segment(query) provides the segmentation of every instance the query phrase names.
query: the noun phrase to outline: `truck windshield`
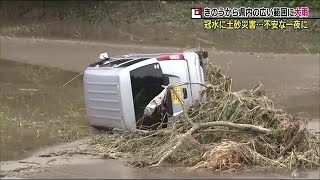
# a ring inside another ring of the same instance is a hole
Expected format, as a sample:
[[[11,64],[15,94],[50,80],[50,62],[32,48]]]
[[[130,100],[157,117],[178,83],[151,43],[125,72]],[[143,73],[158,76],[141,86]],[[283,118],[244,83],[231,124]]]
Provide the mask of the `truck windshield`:
[[[147,106],[149,102],[163,90],[162,85],[164,85],[163,74],[159,64],[158,63],[154,63],[154,64],[147,65],[133,70],[130,73],[131,82],[132,88],[132,92],[134,105],[136,121],[137,121],[137,126],[151,126],[158,123],[156,122],[160,120],[158,119],[147,119],[142,122],[138,121],[142,118],[144,111],[145,107]]]

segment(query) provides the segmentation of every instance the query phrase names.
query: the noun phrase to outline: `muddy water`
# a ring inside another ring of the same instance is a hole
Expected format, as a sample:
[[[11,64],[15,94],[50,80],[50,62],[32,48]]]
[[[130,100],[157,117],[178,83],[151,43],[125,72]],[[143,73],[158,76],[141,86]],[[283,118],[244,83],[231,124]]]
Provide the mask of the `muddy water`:
[[[83,137],[93,131],[88,126],[84,115],[81,77],[72,82],[65,87],[61,86],[79,73],[66,72],[55,68],[47,68],[39,66],[29,65],[14,62],[5,60],[0,60],[0,109],[1,117],[0,122],[6,126],[1,126],[1,160],[9,160],[20,159],[29,156],[33,151],[42,147],[65,141],[71,141],[75,139]],[[152,178],[201,178],[205,179],[238,178],[260,178],[264,179],[275,178],[286,178],[290,177],[290,172],[281,175],[274,173],[243,173],[235,175],[219,174],[213,172],[201,171],[191,171],[190,169],[175,167],[170,168],[144,169],[129,168],[119,161],[115,160],[107,160],[85,159],[81,156],[76,163],[71,165],[63,165],[53,168],[47,168],[46,171],[18,177],[39,179],[48,178]],[[315,171],[306,173],[300,172],[301,177],[314,179],[319,178],[319,172]],[[318,120],[316,120],[311,123],[312,128],[319,127]]]
[[[64,83],[68,81],[79,73],[66,72],[55,68],[47,68],[39,66],[28,65],[0,59],[0,95],[1,151],[0,160],[7,160],[20,159],[29,155],[33,151],[41,147],[54,144],[55,143],[69,141],[86,136],[89,130],[85,116],[85,111],[83,107],[82,83],[81,78],[77,79],[63,88]]]
[[[84,116],[82,98],[81,77],[64,88],[61,87],[64,83],[73,78],[77,73],[66,72],[56,69],[25,65],[7,61],[0,61],[0,115],[5,114],[10,120],[5,129],[1,123],[1,160],[10,159],[19,159],[29,155],[29,153],[38,148],[63,141],[72,141],[68,132],[79,137],[84,136],[75,132],[89,131]],[[217,65],[221,67],[227,75],[231,75],[234,80],[234,90],[239,90],[243,88],[253,87],[257,81],[262,81],[265,89],[271,98],[291,113],[302,111],[307,111],[314,120],[310,126],[315,129],[319,128],[319,55],[265,54],[254,54],[210,51],[210,55]],[[1,57],[17,61],[56,67],[81,72],[101,50],[107,50],[113,54],[174,51],[172,48],[163,48],[148,46],[148,48],[138,46],[110,45],[100,45],[96,43],[73,43],[47,40],[39,42],[31,40],[11,39],[1,39]],[[132,178],[181,178],[185,177],[210,178],[221,177],[209,175],[199,176],[193,173],[189,174],[182,170],[162,170],[136,169],[126,168],[114,161],[93,161],[89,163],[81,157],[78,162],[83,164],[65,166],[54,168],[42,173],[33,175],[34,178],[119,178],[123,177]],[[310,177],[319,178],[319,172],[313,172]],[[258,178],[256,174],[241,177],[244,178]],[[7,133],[10,138],[3,139],[3,132]],[[0,116],[0,122],[3,122],[4,116]],[[268,178],[273,177],[269,175],[261,175]]]
[[[110,178],[117,178],[140,179],[233,179],[237,178],[246,179],[274,179],[291,178],[291,172],[280,173],[265,172],[261,171],[259,172],[255,171],[241,172],[234,174],[211,172],[204,170],[196,170],[188,168],[182,167],[172,167],[150,168],[131,168],[126,166],[119,161],[115,160],[91,160],[84,163],[80,163],[76,165],[65,165],[55,168],[47,169],[46,171],[38,173],[33,175],[19,176],[21,178],[43,179],[44,178],[93,178],[101,179]],[[315,171],[309,172],[298,172],[300,178],[318,179],[320,176],[319,172]]]

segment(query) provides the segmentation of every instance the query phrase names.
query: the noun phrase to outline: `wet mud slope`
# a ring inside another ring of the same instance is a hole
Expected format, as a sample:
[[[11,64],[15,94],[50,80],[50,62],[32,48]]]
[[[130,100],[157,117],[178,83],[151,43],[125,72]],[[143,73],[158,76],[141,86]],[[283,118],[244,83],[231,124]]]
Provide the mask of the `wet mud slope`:
[[[1,37],[1,59],[6,59],[12,61],[10,67],[17,67],[21,71],[25,65],[20,63],[33,64],[51,68],[36,71],[31,69],[22,77],[28,77],[32,83],[27,84],[28,80],[21,80],[19,73],[12,75],[7,68],[3,68],[6,63],[7,67],[9,62],[1,61],[1,74],[0,78],[2,98],[10,97],[5,101],[15,101],[17,96],[21,97],[23,92],[23,98],[28,100],[14,102],[23,106],[31,102],[35,103],[27,117],[41,119],[41,115],[47,112],[34,113],[38,107],[56,100],[55,104],[64,103],[69,92],[72,104],[78,104],[78,110],[83,108],[81,78],[69,84],[67,89],[60,89],[63,84],[85,69],[87,65],[97,60],[100,52],[108,51],[111,55],[134,53],[175,52],[186,50],[185,48],[132,45],[125,45],[102,43],[59,40],[30,39],[26,38],[11,38]],[[276,106],[283,108],[293,114],[305,111],[312,120],[310,124],[310,128],[320,131],[319,101],[320,97],[319,78],[319,54],[283,54],[261,53],[240,53],[208,49],[209,53],[209,59],[222,68],[223,72],[233,78],[233,90],[238,90],[255,86],[259,82],[263,82],[263,91],[275,102]],[[191,172],[177,168],[151,170],[127,168],[120,161],[110,160],[98,160],[95,155],[81,154],[55,156],[39,157],[52,151],[68,150],[73,151],[84,147],[85,139],[71,143],[63,144],[58,147],[44,149],[23,160],[2,162],[2,170],[12,170],[17,175],[26,168],[29,174],[20,177],[37,178],[152,178],[229,178],[231,177],[204,173]],[[52,105],[46,109],[52,111],[52,116],[68,117],[72,120],[77,118],[74,109],[70,110],[68,115],[63,111],[58,115],[54,113],[57,107]],[[261,178],[266,177],[283,178],[289,176],[271,175],[251,175],[246,174],[238,177],[247,178]],[[80,122],[70,121],[72,126],[79,126],[89,128],[82,115]],[[47,102],[43,100],[37,102],[37,95],[40,91],[52,95],[39,98],[47,98]],[[315,178],[319,177],[318,171],[303,175],[307,178]],[[59,73],[54,73],[56,78],[49,77],[52,67]],[[30,174],[33,170],[37,172],[40,168],[46,172]],[[32,134],[32,138],[38,137],[37,128]],[[36,147],[43,147],[49,144],[38,143]],[[60,101],[56,92],[64,95]],[[65,72],[70,70],[76,73]],[[61,105],[62,110],[67,108]],[[38,75],[33,74],[38,71]]]

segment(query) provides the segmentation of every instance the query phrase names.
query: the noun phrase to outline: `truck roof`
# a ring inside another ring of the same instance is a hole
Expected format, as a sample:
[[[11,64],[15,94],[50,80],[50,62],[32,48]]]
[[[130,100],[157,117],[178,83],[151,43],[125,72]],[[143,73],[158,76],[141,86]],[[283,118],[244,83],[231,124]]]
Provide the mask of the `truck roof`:
[[[176,54],[179,54],[175,52],[173,53],[165,53],[147,54],[133,54],[123,55],[119,56],[111,57],[108,59],[100,61],[89,66],[91,66],[92,67],[98,65],[101,67],[127,67],[136,63],[146,60],[154,58],[161,56]],[[109,63],[106,62],[109,61]]]
[[[178,52],[162,53],[145,54],[140,54],[142,53],[136,54],[132,54],[124,55],[117,57],[113,57],[116,58],[146,58],[148,59],[157,57],[161,56],[172,55],[179,54],[188,53],[192,52],[198,54],[200,59],[205,58],[209,57],[208,56],[208,52],[206,51],[201,50],[199,51],[192,51]]]
[[[132,54],[124,55],[117,57],[114,58],[149,58],[147,59],[154,58],[160,56],[166,55],[179,54],[176,52],[172,52],[170,53],[163,53],[147,54]]]
[[[136,63],[146,60],[150,59],[155,58],[161,57],[165,59],[166,58],[176,59],[176,58],[180,59],[182,57],[183,59],[183,53],[172,52],[170,53],[164,53],[144,54],[131,54],[118,56],[112,57],[102,60],[96,63],[90,65],[91,67],[95,66],[106,67],[127,67]],[[201,60],[203,57],[200,53],[204,52],[202,51],[198,51],[200,52],[195,52],[193,53],[197,53],[199,56]],[[181,56],[176,57],[175,55],[181,55]],[[169,57],[164,57],[164,56],[168,56]],[[173,58],[172,56],[173,54]]]

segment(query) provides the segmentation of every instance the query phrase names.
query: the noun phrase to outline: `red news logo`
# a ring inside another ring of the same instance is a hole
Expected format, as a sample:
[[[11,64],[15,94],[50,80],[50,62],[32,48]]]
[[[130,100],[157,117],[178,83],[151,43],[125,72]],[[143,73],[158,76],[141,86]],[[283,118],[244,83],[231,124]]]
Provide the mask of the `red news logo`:
[[[191,8],[191,19],[201,19],[202,17],[202,8]]]

